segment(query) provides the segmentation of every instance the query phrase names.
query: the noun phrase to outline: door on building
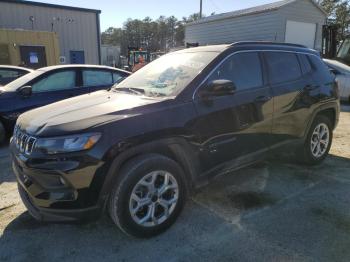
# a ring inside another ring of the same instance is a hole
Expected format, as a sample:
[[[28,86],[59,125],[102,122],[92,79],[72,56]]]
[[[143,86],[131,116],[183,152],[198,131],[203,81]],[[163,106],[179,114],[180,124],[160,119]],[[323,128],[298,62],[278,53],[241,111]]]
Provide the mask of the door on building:
[[[70,51],[70,60],[71,64],[85,64],[85,56],[84,51]]]
[[[21,64],[23,64],[27,67],[31,68],[36,69],[47,66],[46,54],[45,47],[43,46],[20,46],[20,50]]]
[[[0,44],[0,64],[10,64],[10,62],[9,49],[7,44]]]
[[[291,43],[304,45],[310,48],[315,48],[315,41],[317,25],[314,23],[310,23],[300,22],[288,20],[286,24],[285,42],[287,43]]]

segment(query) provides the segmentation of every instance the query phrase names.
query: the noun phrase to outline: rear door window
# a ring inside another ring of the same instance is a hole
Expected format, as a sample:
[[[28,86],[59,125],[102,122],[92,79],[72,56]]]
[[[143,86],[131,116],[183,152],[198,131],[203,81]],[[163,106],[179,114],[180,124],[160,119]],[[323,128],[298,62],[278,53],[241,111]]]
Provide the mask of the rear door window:
[[[265,52],[265,56],[269,72],[269,79],[271,84],[275,84],[297,80],[302,77],[302,74],[300,65],[296,54],[292,53],[284,52]]]
[[[105,70],[83,70],[83,86],[88,87],[100,86],[104,86],[113,85],[113,77],[112,72]]]
[[[0,84],[6,84],[26,74],[26,71],[10,69],[0,69]]]
[[[113,84],[121,82],[126,76],[126,74],[124,73],[117,72],[113,72]]]
[[[236,86],[237,90],[245,90],[263,86],[263,77],[259,55],[257,52],[248,52],[244,53],[239,53],[234,55],[226,60],[213,74],[208,81],[219,80],[231,80]]]

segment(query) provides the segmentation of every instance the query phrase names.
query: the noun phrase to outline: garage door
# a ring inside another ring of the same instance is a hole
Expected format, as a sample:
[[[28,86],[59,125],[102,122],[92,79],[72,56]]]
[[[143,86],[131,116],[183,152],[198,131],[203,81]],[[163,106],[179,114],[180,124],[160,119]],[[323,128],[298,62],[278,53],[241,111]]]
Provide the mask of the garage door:
[[[288,20],[286,25],[286,29],[285,42],[288,43],[302,44],[310,48],[314,48],[315,43],[316,29],[316,24],[312,23],[308,23],[292,21]]]

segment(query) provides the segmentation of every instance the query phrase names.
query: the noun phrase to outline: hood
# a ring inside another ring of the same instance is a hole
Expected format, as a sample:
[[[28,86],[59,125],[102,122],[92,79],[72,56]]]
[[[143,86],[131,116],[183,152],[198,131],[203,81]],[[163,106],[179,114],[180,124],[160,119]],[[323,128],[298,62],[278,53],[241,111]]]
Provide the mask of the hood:
[[[80,132],[88,128],[100,125],[104,123],[126,118],[140,114],[145,112],[144,106],[158,103],[165,100],[157,99],[134,95],[112,92],[114,91],[99,91],[92,93],[65,100],[24,113],[18,119],[17,124],[29,134],[39,136],[54,136],[64,134]]]
[[[328,66],[337,70],[344,74],[350,74],[350,67],[347,65],[336,60],[326,59],[324,59],[324,61]]]

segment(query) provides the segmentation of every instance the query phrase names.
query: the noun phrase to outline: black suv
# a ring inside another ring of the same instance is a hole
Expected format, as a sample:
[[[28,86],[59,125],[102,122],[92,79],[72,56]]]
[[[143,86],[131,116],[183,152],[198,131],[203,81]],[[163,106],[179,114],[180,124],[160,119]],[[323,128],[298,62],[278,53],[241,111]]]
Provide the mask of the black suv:
[[[196,188],[215,176],[259,161],[271,150],[287,144],[295,145],[299,157],[307,164],[318,164],[327,156],[332,142],[332,133],[338,122],[339,110],[338,90],[333,77],[319,56],[317,52],[298,45],[254,42],[243,42],[230,45],[207,46],[178,51],[164,56],[146,66],[108,91],[101,91],[66,100],[24,113],[18,118],[11,144],[13,159],[13,168],[18,180],[20,194],[31,215],[37,219],[49,221],[70,221],[95,217],[107,208],[114,222],[125,232],[133,236],[147,237],[155,235],[165,230],[176,220],[184,205],[186,196]]]

